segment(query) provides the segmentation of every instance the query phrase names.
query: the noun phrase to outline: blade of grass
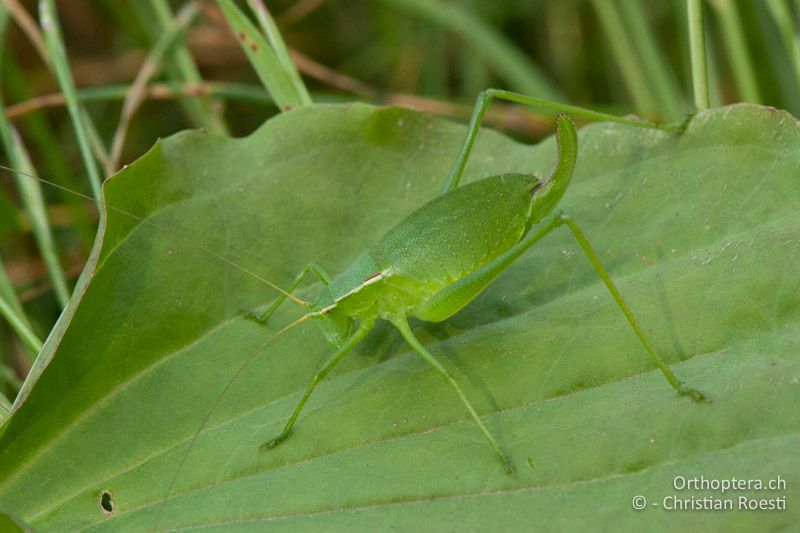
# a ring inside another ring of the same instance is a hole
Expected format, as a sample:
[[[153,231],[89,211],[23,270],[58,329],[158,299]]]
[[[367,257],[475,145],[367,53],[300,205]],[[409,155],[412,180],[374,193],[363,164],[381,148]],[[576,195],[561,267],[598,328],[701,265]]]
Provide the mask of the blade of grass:
[[[703,16],[701,0],[687,0],[687,9],[691,56],[692,80],[694,103],[696,110],[701,111],[709,108],[709,94]]]
[[[796,115],[800,114],[800,96],[790,54],[770,12],[766,2],[741,2],[739,6],[748,30],[748,38],[755,53],[756,63],[754,67],[761,85],[761,89],[766,101],[775,106],[786,110]]]
[[[466,9],[455,3],[447,3],[437,0],[379,0],[386,4],[413,13],[445,28],[458,36],[472,48],[473,52],[484,59],[489,67],[500,76],[516,91],[538,96],[549,100],[564,101],[569,100],[539,67],[534,63],[515,45],[499,32],[485,24],[482,20]]]
[[[8,154],[12,166],[22,172],[14,174],[21,199],[30,219],[33,233],[50,278],[56,298],[62,308],[67,305],[70,293],[60,261],[47,216],[47,211],[40,183],[36,180],[22,174],[35,174],[35,170],[28,154],[18,134],[2,115],[0,119],[0,138],[4,147]],[[3,110],[3,105],[0,99],[0,114]]]
[[[424,51],[425,59],[423,63],[420,81],[420,94],[427,95],[447,95],[450,86],[447,72],[448,58],[447,49],[448,35],[438,27],[433,27],[427,24],[420,30],[418,38]],[[467,66],[466,73],[460,77],[462,89],[459,94],[475,94],[488,85],[489,72],[484,63],[476,60],[463,62]],[[478,83],[482,78],[484,82],[478,87]]]
[[[458,89],[456,94],[467,95],[477,94],[486,88],[492,85],[492,80],[495,75],[492,71],[488,62],[479,54],[462,54],[456,66],[458,74]],[[452,67],[449,52],[448,42],[451,38],[445,30],[439,26],[427,24],[422,20],[417,26],[416,36],[420,36],[424,32],[430,35],[438,37],[441,43],[441,51],[437,62],[433,63],[434,55],[428,49],[430,45],[417,37],[417,46],[421,46],[424,52],[420,55],[425,58],[430,65],[429,70],[440,72],[444,82],[441,90],[435,94],[445,95],[449,93],[448,72]],[[486,10],[480,2],[471,1],[463,3],[476,17],[480,18],[487,27],[502,27],[502,17],[490,14],[491,9]]]
[[[263,87],[254,85],[224,82],[203,82],[197,83],[169,82],[151,84],[144,89],[145,98],[157,100],[175,100],[200,96],[204,98],[211,98],[238,101],[250,104],[267,105],[275,106],[273,101]],[[64,106],[66,102],[62,93],[52,93],[33,98],[7,107],[6,112],[9,119],[16,119],[45,108]],[[87,87],[77,90],[78,100],[83,104],[93,102],[123,100],[129,92],[130,85],[126,84]]]
[[[230,0],[217,0],[217,4],[221,9],[231,29],[236,36],[256,73],[277,104],[279,109],[283,110],[304,105],[304,99],[296,90],[290,74],[283,68],[275,52],[269,45],[246,15]]]
[[[709,103],[709,107],[713,108],[723,105],[727,102],[724,93],[724,88],[725,82],[722,77],[723,67],[722,68],[721,54],[717,52],[717,46],[715,42],[709,39],[706,43],[707,77],[708,81]]]
[[[588,86],[585,82],[588,72],[585,47],[587,36],[587,29],[581,25],[576,14],[575,0],[563,2],[549,3],[544,13],[545,17],[541,22],[549,29],[545,34],[546,43],[550,53],[547,67],[554,77],[562,86],[570,88],[570,93],[576,101],[591,101],[589,95],[593,88]],[[563,42],[569,42],[571,46],[563,46]]]
[[[326,0],[298,0],[292,5],[276,17],[281,27],[286,28],[295,24],[307,16],[323,4]]]
[[[83,160],[88,174],[91,187],[99,209],[101,200],[101,179],[98,167],[92,154],[92,150],[80,104],[77,99],[76,90],[70,70],[61,32],[56,15],[53,0],[40,0],[39,5],[40,19],[46,43],[51,55],[56,76],[67,103],[67,109],[74,128]]]
[[[690,50],[688,31],[688,26],[687,11],[685,5],[685,0],[669,0],[666,8],[671,16],[671,20],[666,30],[667,34],[673,36],[674,40],[674,49],[672,50],[675,67],[681,87],[689,88],[691,84],[691,73]],[[686,104],[691,107],[691,96],[685,93]]]
[[[682,90],[672,69],[665,60],[665,54],[661,51],[649,28],[642,3],[638,0],[622,0],[619,4],[623,25],[630,30],[632,45],[642,56],[641,64],[645,70],[645,77],[649,80],[663,114],[670,119],[676,119],[685,112],[685,105],[682,95]]]
[[[47,157],[41,158],[41,164],[45,170],[45,174],[54,181],[72,190],[77,190],[79,185],[71,173],[69,166],[52,129],[41,112],[27,112],[22,120],[22,125],[32,145],[38,153],[47,154]],[[1,75],[10,98],[22,102],[35,100],[29,87],[30,79],[20,70],[13,55],[5,54]],[[68,206],[72,219],[72,226],[77,232],[84,247],[88,250],[95,238],[95,229],[83,202],[73,195],[59,192],[60,198]],[[18,105],[12,105],[5,108],[7,118],[12,121],[18,116],[12,111]],[[63,95],[58,93],[58,97],[63,101]],[[45,64],[49,63],[45,58]]]
[[[176,82],[201,83],[203,79],[186,43],[177,43],[168,52],[165,61],[165,67],[168,77]],[[211,102],[198,98],[188,98],[181,101],[181,105],[189,118],[196,126],[205,128],[212,132],[223,134],[228,134],[229,130],[220,112],[215,108]],[[150,0],[146,2],[134,2],[130,5],[136,10],[148,10],[152,13],[155,24],[143,24],[155,42],[161,33],[174,25],[172,12],[167,0]]]
[[[655,96],[645,75],[646,69],[633,46],[624,26],[616,3],[610,0],[592,0],[592,4],[606,36],[606,40],[609,45],[622,74],[625,84],[638,112],[647,116],[652,116],[659,113],[659,107]]]
[[[767,7],[774,21],[778,28],[787,51],[791,59],[791,62],[797,84],[795,91],[800,91],[800,34],[796,30],[789,7],[781,0],[767,0]],[[800,14],[800,1],[797,7]]]
[[[122,107],[120,119],[112,141],[109,160],[106,169],[106,174],[111,175],[118,169],[126,134],[131,120],[145,98],[145,88],[154,75],[160,70],[162,61],[172,46],[182,38],[188,28],[196,18],[199,12],[199,5],[195,2],[187,2],[180,10],[175,18],[173,23],[161,37],[150,52],[130,87]]]
[[[81,105],[81,113],[91,149],[94,154],[97,161],[104,169],[108,164],[110,157],[108,150],[105,145],[103,140],[85,108]]]
[[[738,92],[742,100],[761,104],[762,100],[743,30],[742,21],[736,2],[729,0],[711,0],[710,4],[719,20],[727,58],[731,66]]]
[[[51,277],[57,298],[63,308],[69,298],[69,294],[46,217],[46,211],[38,182],[27,178],[19,174],[14,174],[33,227],[35,236]],[[41,343],[32,330],[29,321],[12,285],[0,262],[0,294],[2,314],[34,355],[41,349]],[[11,164],[23,171],[31,169],[30,161],[20,141],[6,118],[2,95],[0,92],[0,140]],[[4,43],[8,19],[8,13],[4,8],[0,8],[0,43]]]
[[[47,48],[34,20],[21,4],[16,0],[2,0],[3,4],[17,24],[27,36],[30,41],[37,50],[41,56],[46,62],[49,55]]]
[[[11,300],[8,300],[4,297],[0,296],[0,313],[8,322],[26,346],[34,353],[38,353],[42,347],[42,342],[31,329],[24,316],[16,312],[15,307]],[[0,276],[0,283],[11,285],[4,272]]]
[[[14,392],[18,392],[21,386],[21,382],[11,368],[3,366],[5,367],[0,367],[0,383],[4,383],[11,387]],[[7,400],[4,396],[0,395],[0,403],[4,400],[7,402]],[[0,425],[2,425],[2,412],[0,412]],[[10,403],[7,404],[6,412],[10,409]],[[0,409],[5,406],[0,405]]]
[[[312,101],[307,89],[301,78],[296,66],[293,62],[285,43],[272,17],[264,4],[261,0],[248,0],[248,4],[251,10],[254,14],[269,42],[280,64],[289,75],[295,90],[301,99],[304,105],[310,105]]]
[[[11,407],[11,403],[8,399],[4,394],[0,393],[0,427],[2,426],[6,419],[10,411]]]
[[[411,107],[432,113],[466,119],[470,116],[472,109],[470,105],[455,104],[448,101],[422,97],[413,94],[389,93],[329,69],[294,51],[293,56],[306,75],[344,91],[351,92],[376,103]],[[253,105],[274,107],[274,103],[262,86],[221,82],[204,82],[198,85],[168,82],[152,84],[146,88],[147,99],[172,100],[200,94],[204,97],[224,99]],[[541,136],[552,131],[553,123],[551,115],[530,110],[521,110],[514,106],[505,106],[500,102],[488,110],[485,119],[486,123],[502,129],[508,129],[531,135]],[[43,108],[64,106],[65,102],[63,94],[55,93],[35,98],[6,108],[8,118],[19,118]],[[90,87],[78,90],[78,98],[83,103],[100,101],[123,100],[129,89],[128,84]]]

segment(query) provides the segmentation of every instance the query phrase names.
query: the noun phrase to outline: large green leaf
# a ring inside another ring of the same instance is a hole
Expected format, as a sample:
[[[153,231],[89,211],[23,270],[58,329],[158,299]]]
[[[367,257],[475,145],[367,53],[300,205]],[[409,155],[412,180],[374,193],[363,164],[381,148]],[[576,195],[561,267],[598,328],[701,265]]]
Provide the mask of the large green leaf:
[[[581,129],[579,164],[562,206],[586,231],[651,339],[682,380],[705,391],[713,401],[701,405],[676,395],[656,370],[567,229],[557,231],[523,256],[479,298],[444,324],[411,324],[431,350],[453,371],[516,466],[516,476],[508,476],[449,386],[409,351],[396,332],[382,324],[316,391],[290,439],[270,453],[257,447],[278,432],[310,377],[331,350],[313,322],[304,323],[260,350],[264,340],[303,311],[288,304],[267,328],[241,317],[239,311],[270,303],[276,294],[257,280],[208,252],[220,255],[283,286],[311,259],[339,272],[372,241],[439,190],[461,140],[464,128],[407,110],[352,106],[311,106],[282,114],[245,139],[231,140],[193,131],[167,139],[105,185],[110,204],[149,217],[145,224],[111,209],[95,267],[83,277],[72,310],[48,341],[45,356],[0,436],[0,507],[42,530],[170,529],[205,525],[226,529],[470,529],[703,527],[713,529],[777,528],[798,522],[800,423],[800,130],[794,117],[771,109],[742,105],[701,113],[682,136],[597,123]],[[467,169],[469,180],[507,171],[549,172],[556,157],[552,140],[531,148],[484,130]],[[664,497],[699,498],[709,494],[719,498],[787,496],[787,511],[664,511]],[[785,479],[786,490],[721,492],[673,488],[675,478]],[[631,502],[636,494],[648,498],[647,509],[634,512]],[[320,288],[310,284],[298,293],[311,299]]]

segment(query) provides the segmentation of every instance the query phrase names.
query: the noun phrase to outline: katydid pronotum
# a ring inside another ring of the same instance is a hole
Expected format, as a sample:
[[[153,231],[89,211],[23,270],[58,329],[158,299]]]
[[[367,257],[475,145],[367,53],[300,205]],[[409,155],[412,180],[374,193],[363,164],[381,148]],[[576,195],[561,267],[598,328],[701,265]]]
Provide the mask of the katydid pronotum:
[[[472,300],[525,250],[558,226],[565,225],[572,231],[645,347],[672,386],[679,392],[698,400],[703,398],[702,394],[681,384],[656,354],[578,227],[569,217],[560,213],[538,227],[533,226],[553,211],[567,188],[577,155],[576,135],[571,121],[564,115],[558,119],[559,159],[555,171],[543,180],[520,174],[490,177],[459,188],[459,182],[485,111],[494,97],[529,105],[544,105],[564,111],[653,129],[655,124],[619,118],[566,106],[558,106],[511,92],[489,90],[481,95],[476,104],[466,137],[441,195],[402,221],[339,276],[333,279],[315,264],[310,264],[285,291],[267,283],[282,295],[260,319],[267,319],[287,297],[313,310],[280,332],[308,318],[317,318],[326,334],[339,345],[334,355],[318,372],[282,432],[264,446],[273,447],[288,437],[300,412],[315,386],[366,334],[379,318],[387,318],[397,327],[413,349],[451,384],[507,469],[511,470],[511,464],[458,385],[439,362],[416,338],[406,323],[406,315],[433,321],[446,319]],[[316,273],[328,286],[313,305],[290,295],[308,272]],[[441,250],[456,252],[456,258],[449,262],[452,272],[426,269],[422,263],[433,252]],[[483,222],[504,221],[504,230],[488,228]],[[421,242],[414,227],[429,230]],[[442,224],[441,214],[459,223]],[[483,246],[489,241],[493,244],[488,251]],[[485,255],[475,260],[478,251]],[[471,205],[472,213],[463,212]],[[202,430],[201,425],[191,442]]]

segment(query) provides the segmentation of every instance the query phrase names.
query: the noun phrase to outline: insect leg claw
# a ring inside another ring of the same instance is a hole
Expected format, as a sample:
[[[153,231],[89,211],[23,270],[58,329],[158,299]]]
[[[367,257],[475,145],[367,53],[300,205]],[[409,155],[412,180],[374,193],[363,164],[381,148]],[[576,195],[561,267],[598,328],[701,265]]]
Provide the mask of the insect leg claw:
[[[246,319],[255,321],[260,324],[264,325],[268,322],[269,317],[255,310],[241,310],[240,314],[244,316]]]
[[[698,390],[693,388],[686,387],[682,382],[678,391],[681,396],[689,396],[693,400],[699,402],[706,401],[710,401],[705,394]]]
[[[285,440],[291,433],[291,431],[285,431],[277,437],[267,442],[260,446],[260,450],[264,451],[273,449],[279,444]]]

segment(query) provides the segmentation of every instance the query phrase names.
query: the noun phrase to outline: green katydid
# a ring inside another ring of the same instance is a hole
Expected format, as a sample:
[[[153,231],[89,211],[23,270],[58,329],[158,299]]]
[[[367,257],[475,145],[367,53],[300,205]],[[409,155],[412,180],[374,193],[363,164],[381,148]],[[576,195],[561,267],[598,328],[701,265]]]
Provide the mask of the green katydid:
[[[406,243],[412,243],[408,226],[421,223],[426,229],[434,208],[474,225],[500,215],[514,228],[506,234],[494,235],[499,244],[487,263],[467,265],[459,279],[432,280],[441,289],[434,292],[417,287],[412,299],[420,306],[425,298],[440,297],[440,301],[430,301],[426,313],[415,315],[432,320],[442,320],[468,303],[525,250],[558,226],[567,225],[575,235],[654,360],[674,388],[699,400],[703,395],[680,384],[649,345],[629,310],[575,223],[564,215],[558,215],[538,228],[532,228],[533,224],[553,211],[567,187],[577,154],[576,135],[571,121],[564,116],[558,119],[561,157],[551,177],[541,180],[526,175],[494,176],[459,188],[459,183],[484,113],[494,97],[530,105],[540,105],[571,113],[647,128],[678,129],[641,121],[624,119],[575,107],[556,104],[509,92],[488,90],[479,97],[464,141],[441,196],[401,221],[387,236],[405,232]],[[305,306],[312,305],[291,295],[308,272],[312,272],[328,283],[312,311],[278,332],[288,331],[295,323],[316,317],[323,328],[340,345],[335,354],[317,375],[281,434],[268,443],[274,446],[286,438],[316,383],[361,339],[380,316],[361,311],[349,315],[347,305],[368,300],[391,280],[391,272],[378,265],[373,255],[371,264],[361,259],[337,278],[332,278],[315,264],[308,265],[285,291],[251,271],[240,267],[245,273],[254,276],[282,294],[261,318],[266,320],[287,297]],[[400,306],[391,318],[411,346],[456,388],[460,397],[506,467],[510,470],[510,463],[495,439],[483,424],[469,401],[441,364],[425,349],[410,330],[405,319],[406,314],[417,314]],[[466,217],[458,208],[469,199],[483,199],[483,186],[499,199],[514,198],[512,207],[496,202],[490,217],[482,210],[478,216]],[[108,208],[130,216],[180,237],[175,231],[109,205]],[[416,257],[420,250],[406,247],[401,255],[391,259],[399,265],[405,259]],[[203,430],[223,391],[192,438],[184,460],[191,450],[191,445]],[[458,242],[461,257],[468,261],[473,250],[467,242]],[[466,227],[436,224],[441,231],[459,229],[453,234],[456,239]],[[201,246],[203,250],[236,267],[235,263]],[[245,360],[244,366],[257,355],[257,351]],[[379,296],[384,298],[393,291],[383,291]],[[179,465],[172,484],[182,469]],[[277,334],[266,340],[265,344],[275,338]],[[337,298],[331,290],[339,290]],[[387,244],[385,237],[379,243]]]
[[[439,361],[415,336],[408,324],[408,315],[431,323],[445,320],[468,304],[524,252],[557,227],[566,225],[603,281],[646,350],[672,387],[679,393],[699,401],[705,398],[702,393],[680,383],[653,348],[580,228],[567,214],[559,213],[540,227],[533,227],[553,212],[567,189],[577,157],[577,135],[572,121],[563,113],[557,119],[558,162],[550,176],[542,180],[531,174],[507,174],[489,177],[458,187],[483,116],[494,97],[524,104],[548,106],[587,114],[584,110],[550,103],[508,91],[487,90],[480,95],[475,105],[466,137],[440,196],[427,203],[398,223],[339,275],[333,278],[317,263],[309,263],[297,276],[285,292],[263,313],[249,316],[265,323],[288,297],[312,310],[290,326],[310,318],[319,319],[324,333],[336,348],[335,352],[317,371],[280,434],[264,444],[261,449],[272,449],[289,437],[302,410],[314,389],[337,364],[368,334],[378,319],[387,320],[395,326],[412,349],[452,386],[508,472],[512,471],[511,463],[458,384]],[[310,272],[326,286],[312,304],[289,295]],[[605,118],[637,126],[653,127],[657,125],[590,112],[594,118]]]

